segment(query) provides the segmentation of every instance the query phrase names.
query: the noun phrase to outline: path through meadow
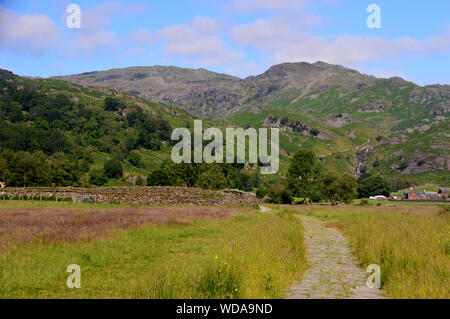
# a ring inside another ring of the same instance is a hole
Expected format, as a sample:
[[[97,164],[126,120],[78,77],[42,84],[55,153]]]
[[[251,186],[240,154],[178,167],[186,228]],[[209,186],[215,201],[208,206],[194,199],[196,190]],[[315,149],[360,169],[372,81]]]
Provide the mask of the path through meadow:
[[[310,263],[302,281],[292,287],[286,294],[286,298],[291,299],[323,298],[326,299],[347,298],[364,299],[377,299],[384,298],[381,290],[367,287],[366,282],[368,275],[365,271],[358,266],[357,261],[353,258],[346,239],[338,230],[330,227],[326,227],[324,222],[315,217],[303,216],[298,216],[302,221],[305,232],[305,240],[307,256]]]

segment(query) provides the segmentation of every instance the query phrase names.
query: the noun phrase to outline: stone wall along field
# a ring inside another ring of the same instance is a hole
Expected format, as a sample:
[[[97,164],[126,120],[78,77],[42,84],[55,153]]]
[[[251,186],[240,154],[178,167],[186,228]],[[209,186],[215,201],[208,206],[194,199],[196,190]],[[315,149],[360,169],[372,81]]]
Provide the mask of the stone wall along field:
[[[197,188],[181,187],[168,187],[153,186],[149,187],[120,187],[98,188],[84,188],[62,187],[53,188],[37,187],[13,188],[6,187],[0,191],[0,198],[7,199],[29,199],[40,200],[44,199],[65,200],[71,200],[74,202],[91,201],[101,203],[129,203],[155,205],[193,205],[198,206],[233,205],[248,205],[252,206],[257,205],[257,201],[256,197],[253,193],[236,190],[211,191]]]

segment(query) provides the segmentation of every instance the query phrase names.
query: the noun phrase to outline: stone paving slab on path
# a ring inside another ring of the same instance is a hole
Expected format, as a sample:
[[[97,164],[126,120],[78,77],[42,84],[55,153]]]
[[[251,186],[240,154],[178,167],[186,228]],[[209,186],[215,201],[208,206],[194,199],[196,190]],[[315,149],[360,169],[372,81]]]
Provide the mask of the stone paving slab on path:
[[[369,274],[359,267],[349,248],[346,238],[337,230],[333,228],[325,227],[325,223],[318,218],[306,216],[299,216],[305,230],[305,237],[306,251],[309,262],[309,268],[306,272],[302,281],[290,288],[285,297],[286,299],[336,299],[341,298],[364,299],[380,299],[385,298],[382,290],[374,288],[367,288],[366,281]]]

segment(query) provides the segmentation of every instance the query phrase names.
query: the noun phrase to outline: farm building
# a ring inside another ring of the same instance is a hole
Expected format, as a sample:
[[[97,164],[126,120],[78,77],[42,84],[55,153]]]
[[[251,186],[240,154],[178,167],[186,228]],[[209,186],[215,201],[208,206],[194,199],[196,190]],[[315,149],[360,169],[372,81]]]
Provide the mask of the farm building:
[[[450,189],[439,189],[438,194],[441,199],[449,199]]]
[[[412,190],[408,192],[406,198],[409,200],[439,200],[440,198],[437,192],[419,191]]]

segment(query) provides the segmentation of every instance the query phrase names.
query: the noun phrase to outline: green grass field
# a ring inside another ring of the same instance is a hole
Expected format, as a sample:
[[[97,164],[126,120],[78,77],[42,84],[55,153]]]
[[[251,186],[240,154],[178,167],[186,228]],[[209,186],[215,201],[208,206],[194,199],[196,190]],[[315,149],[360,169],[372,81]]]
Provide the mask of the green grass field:
[[[13,201],[0,201],[0,298],[282,298],[287,288],[300,280],[307,267],[302,226],[295,214],[305,214],[326,220],[329,226],[337,228],[348,238],[352,249],[362,267],[372,264],[380,264],[382,273],[382,288],[390,298],[450,298],[450,218],[448,204],[438,208],[435,203],[419,203],[379,201],[370,201],[368,206],[358,206],[357,202],[352,206],[290,206],[285,209],[262,212],[249,208],[213,207],[150,207],[142,205],[98,204],[94,205],[66,202]],[[65,283],[69,274],[65,270],[70,263],[81,266],[81,289],[68,289]]]
[[[408,204],[402,205],[374,207],[333,207],[295,208],[299,213],[321,218],[329,222],[330,227],[335,227],[344,233],[350,241],[351,247],[362,266],[366,267],[370,264],[378,264],[381,268],[382,289],[386,290],[387,296],[394,298],[450,298],[450,217],[448,204],[442,207],[432,206],[413,206]]]
[[[237,208],[148,208],[132,206],[109,205],[93,206],[78,204],[7,201],[0,204],[0,224],[9,227],[6,233],[0,231],[0,298],[279,298],[283,296],[284,290],[300,279],[305,267],[302,226],[298,219],[289,214],[278,215],[261,213],[251,209]],[[81,289],[67,289],[66,281],[69,274],[65,270],[69,264],[78,264],[81,268]],[[144,214],[150,221],[142,220]],[[134,224],[130,226],[130,219]]]

